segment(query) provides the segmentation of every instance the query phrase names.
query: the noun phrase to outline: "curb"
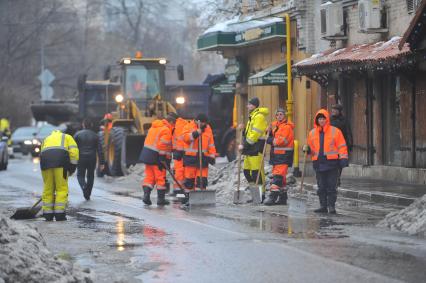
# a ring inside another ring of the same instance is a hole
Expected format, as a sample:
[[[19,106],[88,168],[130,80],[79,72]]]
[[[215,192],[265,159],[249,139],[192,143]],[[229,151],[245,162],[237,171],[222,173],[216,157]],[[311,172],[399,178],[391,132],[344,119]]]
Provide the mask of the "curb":
[[[360,191],[352,189],[342,188],[338,188],[338,195],[346,198],[355,199],[377,203],[384,204],[390,204],[400,206],[408,206],[414,202],[417,198],[403,196],[384,192],[374,192]],[[316,190],[314,184],[304,184],[304,188],[308,191],[316,193]]]

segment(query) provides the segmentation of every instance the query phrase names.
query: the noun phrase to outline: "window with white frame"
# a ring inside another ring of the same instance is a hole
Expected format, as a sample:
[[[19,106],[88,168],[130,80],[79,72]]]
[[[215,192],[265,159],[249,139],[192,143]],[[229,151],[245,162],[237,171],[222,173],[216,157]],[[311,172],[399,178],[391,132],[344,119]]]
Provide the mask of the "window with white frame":
[[[422,0],[406,0],[407,8],[408,13],[412,13],[416,11],[417,8],[420,4]]]

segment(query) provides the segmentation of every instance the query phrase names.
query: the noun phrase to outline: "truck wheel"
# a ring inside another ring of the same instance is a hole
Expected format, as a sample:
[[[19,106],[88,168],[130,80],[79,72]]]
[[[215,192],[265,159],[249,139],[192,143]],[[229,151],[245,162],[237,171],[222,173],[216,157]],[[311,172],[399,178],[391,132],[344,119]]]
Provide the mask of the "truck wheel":
[[[107,147],[107,162],[109,171],[112,176],[123,176],[126,171],[125,165],[122,159],[125,145],[126,129],[119,127],[113,127],[110,132],[109,139]]]
[[[101,158],[100,154],[101,156],[102,154],[105,159],[106,146],[105,143],[105,137],[104,139],[105,134],[104,131],[99,131],[98,134],[99,142],[101,146],[102,152],[100,153],[98,152],[97,160],[96,175],[98,177],[104,177],[105,173],[106,175],[110,175],[107,162],[105,163],[103,172],[100,170],[99,165],[99,161]]]
[[[225,153],[228,160],[230,162],[236,159],[236,156],[237,144],[235,135],[233,135],[228,138],[225,147],[226,145],[226,153]]]

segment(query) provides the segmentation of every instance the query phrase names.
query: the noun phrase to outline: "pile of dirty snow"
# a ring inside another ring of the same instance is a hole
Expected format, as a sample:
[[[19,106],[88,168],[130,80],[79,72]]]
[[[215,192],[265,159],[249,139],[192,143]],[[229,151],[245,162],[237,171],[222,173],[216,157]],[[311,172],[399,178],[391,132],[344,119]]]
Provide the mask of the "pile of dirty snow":
[[[90,270],[86,269],[83,271],[68,261],[57,258],[47,249],[46,244],[40,233],[29,225],[23,224],[10,220],[3,215],[0,215],[0,282],[92,282]]]
[[[217,202],[225,204],[232,204],[234,191],[237,190],[238,184],[238,170],[237,161],[232,161],[221,168],[217,168],[212,166],[209,167],[209,189],[213,189],[216,190],[216,198]],[[269,190],[270,180],[272,176],[272,166],[266,163],[265,168],[266,189]],[[241,167],[240,178],[240,190],[244,190],[249,185],[243,173],[243,169]],[[294,186],[296,183],[296,178],[291,174],[287,174],[287,188]],[[242,198],[243,202],[247,201],[251,199],[251,197],[248,190],[243,193]]]
[[[426,194],[422,198],[418,199],[408,207],[400,211],[389,213],[385,218],[385,219],[378,223],[378,226],[383,227],[388,227],[394,230],[398,230],[413,235],[422,236],[426,236]]]

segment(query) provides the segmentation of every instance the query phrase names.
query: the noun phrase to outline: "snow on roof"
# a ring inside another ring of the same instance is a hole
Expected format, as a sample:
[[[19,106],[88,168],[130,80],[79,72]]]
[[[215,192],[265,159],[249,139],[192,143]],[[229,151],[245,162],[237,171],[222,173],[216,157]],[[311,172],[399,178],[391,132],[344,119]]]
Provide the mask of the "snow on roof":
[[[246,17],[244,18],[236,17],[231,19],[224,22],[218,23],[206,30],[203,35],[214,32],[240,32],[249,29],[265,26],[274,23],[278,22],[282,22],[284,19],[275,17],[270,17],[259,19],[252,19],[252,17]]]

